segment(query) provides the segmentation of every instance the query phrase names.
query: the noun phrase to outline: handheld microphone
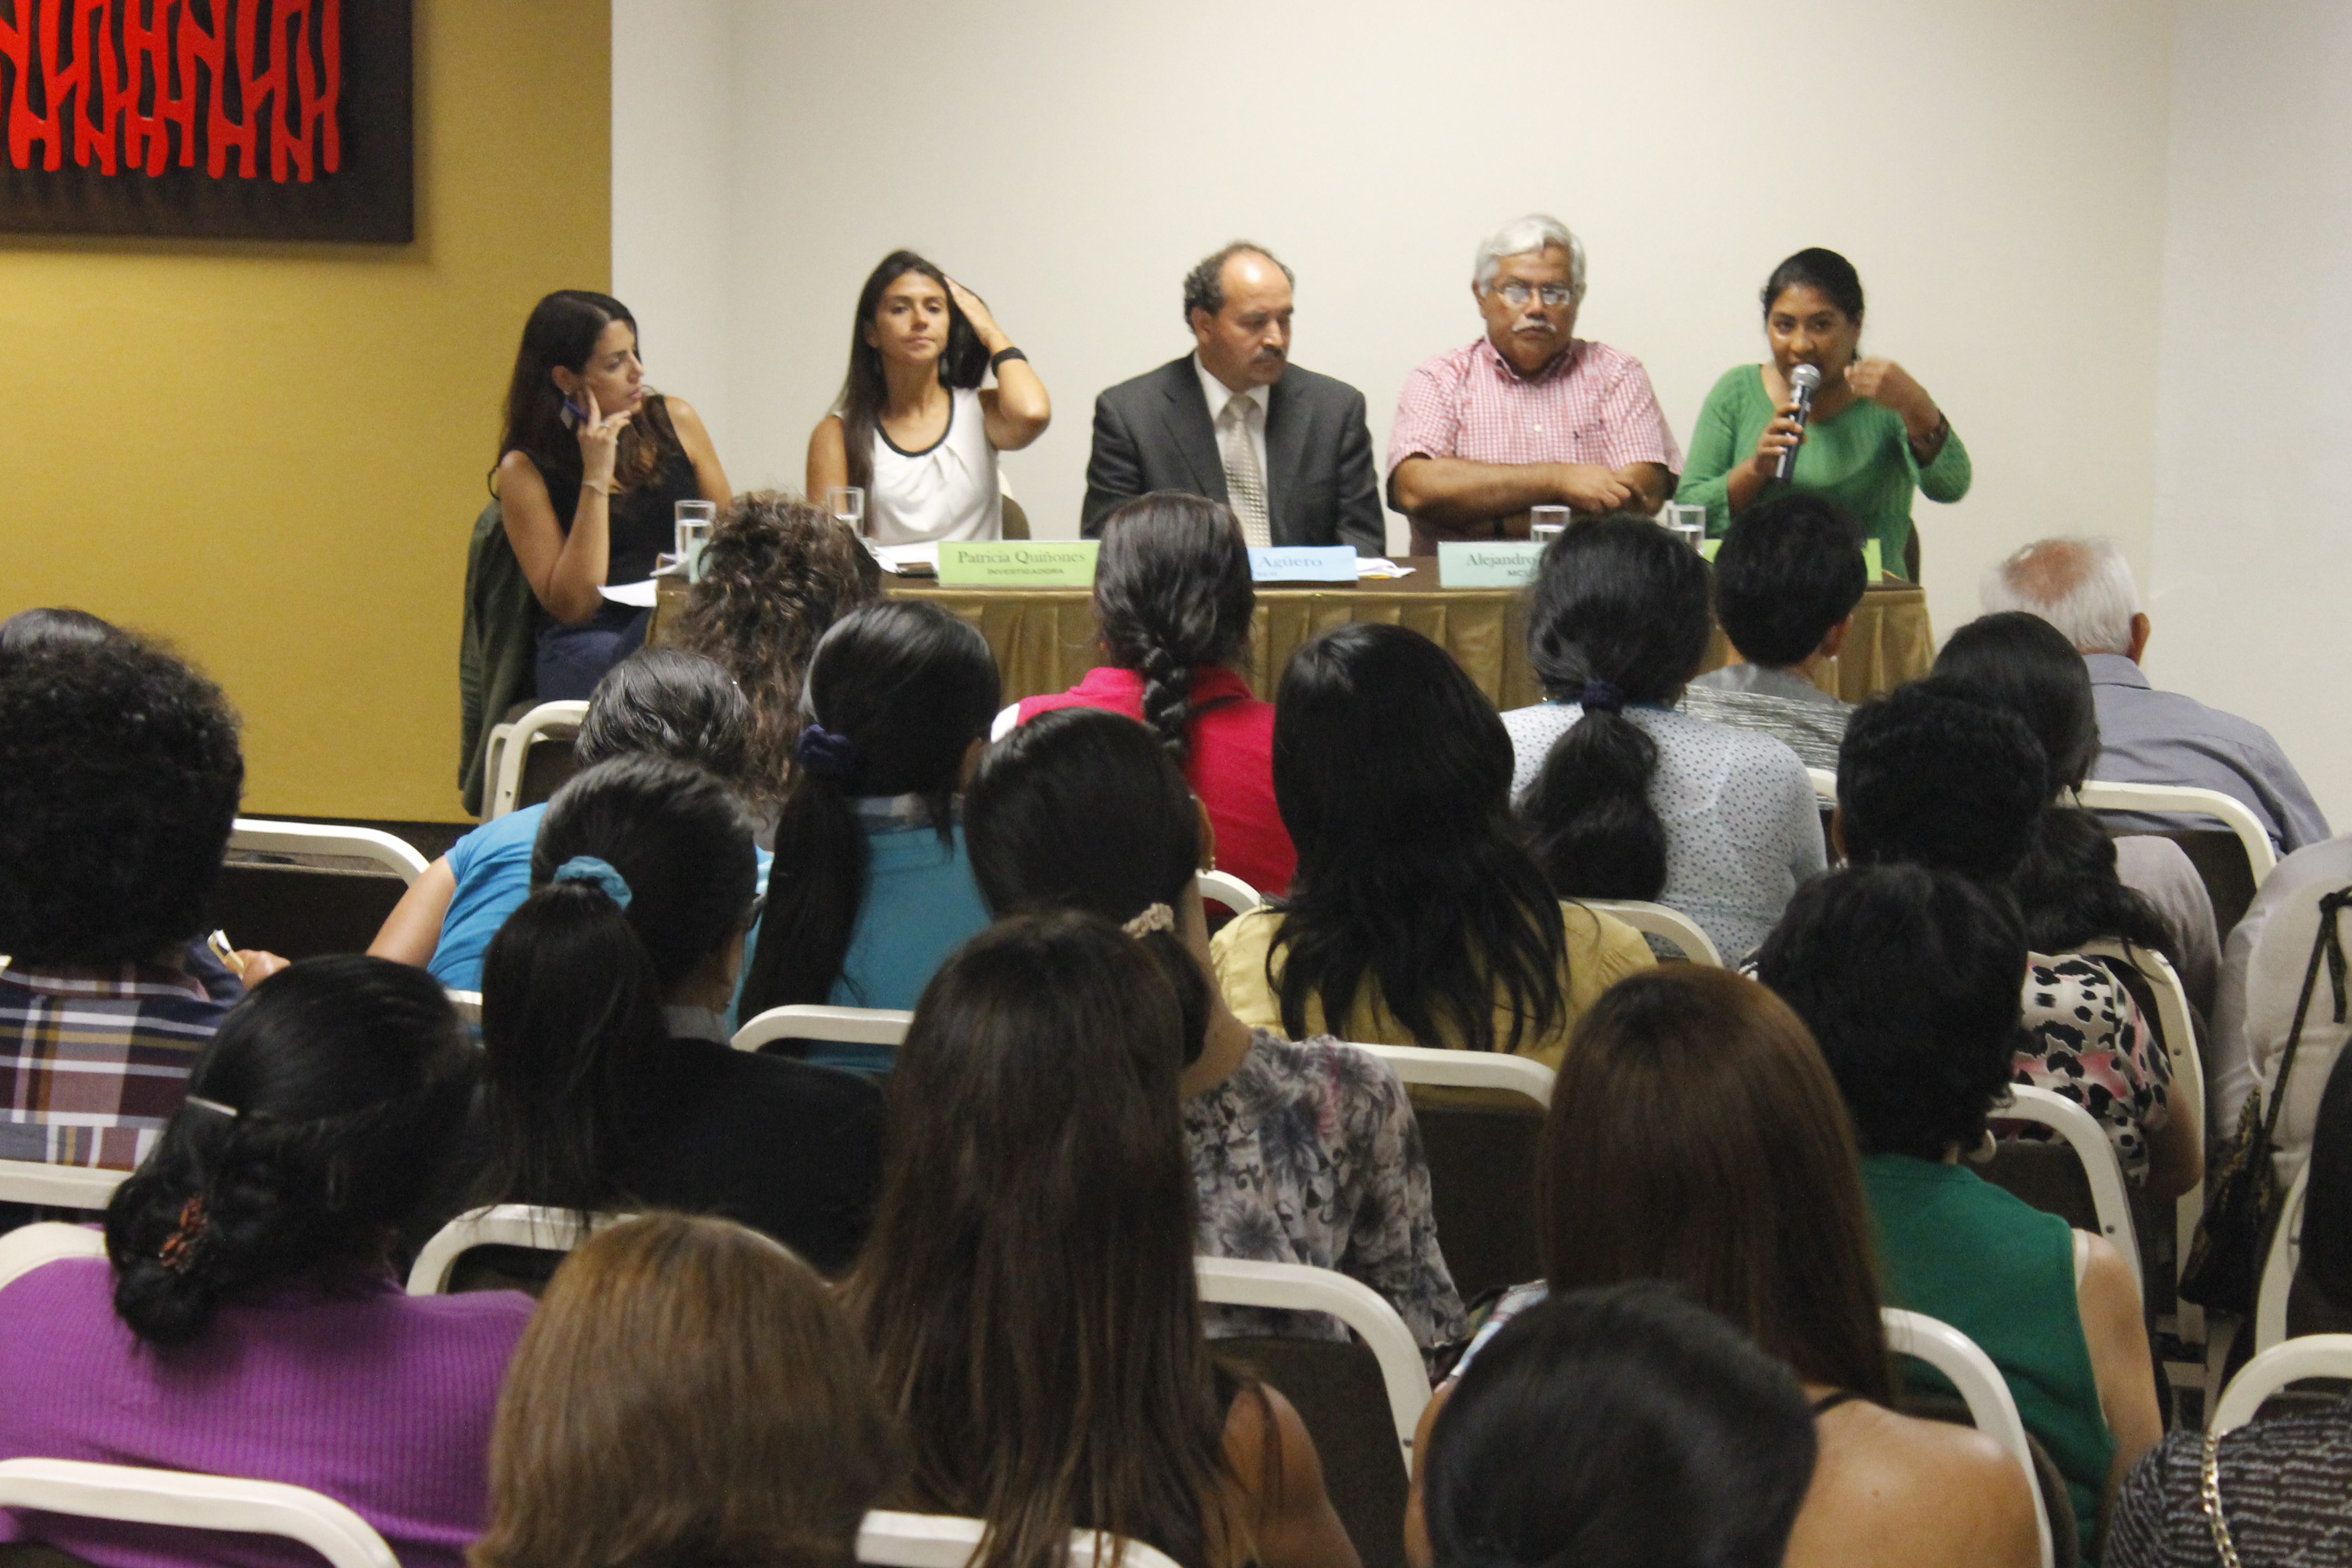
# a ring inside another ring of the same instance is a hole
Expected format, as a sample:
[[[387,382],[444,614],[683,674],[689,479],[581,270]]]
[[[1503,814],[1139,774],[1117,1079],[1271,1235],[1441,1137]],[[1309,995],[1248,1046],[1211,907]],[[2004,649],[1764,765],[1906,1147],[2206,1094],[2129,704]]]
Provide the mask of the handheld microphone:
[[[1801,435],[1809,421],[1811,400],[1822,381],[1821,370],[1810,363],[1800,363],[1791,370],[1789,378],[1794,408],[1793,416]],[[1793,445],[1780,453],[1773,474],[1774,481],[1788,482],[1791,476],[1798,448]]]

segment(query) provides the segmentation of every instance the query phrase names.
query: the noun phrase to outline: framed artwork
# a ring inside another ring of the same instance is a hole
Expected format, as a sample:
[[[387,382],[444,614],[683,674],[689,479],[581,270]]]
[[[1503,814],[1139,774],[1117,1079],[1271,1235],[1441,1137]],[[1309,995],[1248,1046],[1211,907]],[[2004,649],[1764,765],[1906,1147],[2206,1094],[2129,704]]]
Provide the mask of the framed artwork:
[[[0,0],[0,232],[402,243],[414,240],[411,0]]]

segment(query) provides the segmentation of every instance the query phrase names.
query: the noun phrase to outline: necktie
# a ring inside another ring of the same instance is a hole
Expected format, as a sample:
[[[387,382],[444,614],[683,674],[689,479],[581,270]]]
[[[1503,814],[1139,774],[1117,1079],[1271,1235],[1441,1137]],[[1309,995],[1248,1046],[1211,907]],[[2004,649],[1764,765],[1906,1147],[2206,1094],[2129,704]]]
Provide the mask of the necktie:
[[[1256,547],[1271,545],[1265,490],[1246,415],[1252,402],[1245,395],[1234,394],[1228,400],[1219,418],[1221,453],[1227,479],[1231,508],[1238,517],[1246,545]]]

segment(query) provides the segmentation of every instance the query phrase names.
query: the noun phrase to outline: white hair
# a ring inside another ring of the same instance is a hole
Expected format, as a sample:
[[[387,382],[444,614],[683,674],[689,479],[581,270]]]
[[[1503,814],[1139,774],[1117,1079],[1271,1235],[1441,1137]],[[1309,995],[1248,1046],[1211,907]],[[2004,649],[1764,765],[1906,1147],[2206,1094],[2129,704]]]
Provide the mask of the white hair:
[[[1570,286],[1574,301],[1580,302],[1586,289],[1586,256],[1581,243],[1563,223],[1549,215],[1532,214],[1507,223],[1480,243],[1474,262],[1474,284],[1483,292],[1493,283],[1503,258],[1556,248],[1566,250],[1570,258]]]
[[[2056,626],[2081,653],[2126,654],[2130,648],[2133,619],[2141,610],[2135,577],[2119,543],[2111,538],[2056,538],[2035,542],[2012,553],[1987,572],[1980,584],[1980,604],[1987,612],[2022,611],[2038,616]]]

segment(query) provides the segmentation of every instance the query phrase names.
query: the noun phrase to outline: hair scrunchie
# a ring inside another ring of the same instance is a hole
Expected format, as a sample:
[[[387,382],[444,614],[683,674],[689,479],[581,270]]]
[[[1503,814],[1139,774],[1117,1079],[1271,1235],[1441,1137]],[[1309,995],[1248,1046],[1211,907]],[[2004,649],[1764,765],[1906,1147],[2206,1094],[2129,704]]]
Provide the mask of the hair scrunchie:
[[[795,744],[794,756],[796,763],[817,776],[845,779],[856,771],[862,754],[855,742],[845,734],[827,731],[820,723],[811,722],[801,732]]]
[[[1625,705],[1625,695],[1620,688],[1603,678],[1595,677],[1586,679],[1579,700],[1580,707],[1589,710],[1621,714]]]
[[[605,860],[591,856],[577,856],[569,859],[557,868],[551,879],[552,883],[576,882],[593,885],[605,893],[616,906],[625,910],[630,906],[633,895],[630,886],[620,871]]]
[[[1137,915],[1123,922],[1121,929],[1125,934],[1139,940],[1155,931],[1175,931],[1176,924],[1172,910],[1167,903],[1155,901]]]

